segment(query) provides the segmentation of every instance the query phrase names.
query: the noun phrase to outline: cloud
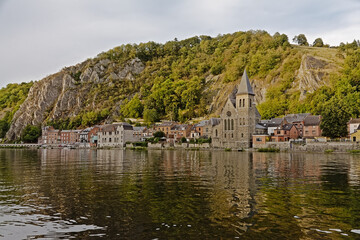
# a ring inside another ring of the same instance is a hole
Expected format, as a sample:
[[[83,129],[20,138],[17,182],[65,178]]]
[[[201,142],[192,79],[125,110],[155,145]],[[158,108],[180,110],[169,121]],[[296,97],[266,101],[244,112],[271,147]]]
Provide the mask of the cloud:
[[[101,52],[122,44],[152,41],[163,42],[177,38],[182,39],[196,35],[213,35],[259,29],[267,31],[272,34],[278,32],[287,34],[291,40],[294,35],[304,33],[311,43],[316,37],[322,37],[324,41],[333,45],[337,45],[341,42],[351,42],[354,38],[359,40],[360,20],[360,2],[355,0],[345,0],[340,2],[336,0],[319,1],[307,0],[299,1],[279,0],[275,1],[263,0],[246,1],[242,0],[176,0],[172,1],[164,0],[154,0],[150,1],[142,0],[60,0],[14,0],[8,1],[0,0],[0,69],[1,73],[0,88],[11,82],[37,80],[62,68],[95,56]]]

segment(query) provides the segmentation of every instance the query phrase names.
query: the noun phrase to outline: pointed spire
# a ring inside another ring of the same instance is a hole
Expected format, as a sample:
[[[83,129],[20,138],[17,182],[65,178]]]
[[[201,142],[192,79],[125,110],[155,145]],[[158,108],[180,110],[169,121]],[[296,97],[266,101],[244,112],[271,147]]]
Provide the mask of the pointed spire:
[[[237,94],[243,94],[256,95],[253,92],[249,79],[247,75],[246,69],[245,67],[242,77],[240,84],[239,83]]]

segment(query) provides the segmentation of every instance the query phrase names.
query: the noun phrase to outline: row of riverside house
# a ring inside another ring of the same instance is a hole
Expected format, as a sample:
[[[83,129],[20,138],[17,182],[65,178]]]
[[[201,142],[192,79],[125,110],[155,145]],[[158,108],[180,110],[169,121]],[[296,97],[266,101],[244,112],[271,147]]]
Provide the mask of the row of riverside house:
[[[153,137],[154,133],[160,131],[165,133],[165,138],[161,140],[171,143],[180,142],[183,137],[187,139],[206,138],[210,138],[212,133],[212,126],[217,125],[219,120],[214,118],[209,120],[205,120],[195,125],[187,124],[180,124],[172,121],[159,123],[150,128],[142,126],[138,127],[125,122],[102,125],[98,125],[81,130],[58,130],[51,126],[47,126],[42,129],[42,135],[39,139],[39,144],[46,146],[69,147],[124,147],[129,142],[135,142],[144,141],[148,138]]]
[[[202,121],[196,124],[180,124],[176,122],[169,121],[156,124],[150,128],[133,126],[128,123],[117,123],[102,125],[97,125],[81,130],[57,130],[50,126],[44,127],[42,136],[39,140],[39,144],[53,146],[65,147],[69,146],[84,147],[123,147],[129,142],[133,142],[144,141],[148,138],[153,137],[154,133],[159,131],[164,132],[165,136],[162,140],[171,143],[181,142],[184,137],[188,140],[201,138],[208,139],[213,137],[217,134],[214,129],[220,124],[221,118],[210,118],[212,119]],[[303,139],[321,139],[322,133],[320,127],[321,119],[321,115],[312,115],[308,113],[302,113],[300,114],[290,114],[280,118],[275,118],[268,120],[261,120],[256,126],[256,131],[253,135],[253,145],[269,142],[286,142],[290,140]],[[348,124],[348,129],[350,137],[350,141],[360,142],[360,119],[351,119]]]

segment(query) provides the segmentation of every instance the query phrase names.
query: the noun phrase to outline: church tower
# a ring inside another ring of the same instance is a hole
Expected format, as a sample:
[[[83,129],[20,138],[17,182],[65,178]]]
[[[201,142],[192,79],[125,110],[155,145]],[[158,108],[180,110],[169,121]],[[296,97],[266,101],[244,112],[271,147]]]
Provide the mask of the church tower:
[[[256,121],[256,116],[255,95],[252,89],[247,73],[245,68],[240,84],[238,86],[236,97],[237,121],[238,136],[237,141],[238,139],[238,145],[241,145],[243,147],[252,147],[252,134],[255,133]]]

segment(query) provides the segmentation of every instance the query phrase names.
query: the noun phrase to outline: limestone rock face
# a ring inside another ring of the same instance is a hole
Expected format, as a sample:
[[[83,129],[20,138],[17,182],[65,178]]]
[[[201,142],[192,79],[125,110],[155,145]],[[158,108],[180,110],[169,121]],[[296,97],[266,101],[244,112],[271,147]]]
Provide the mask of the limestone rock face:
[[[301,92],[300,96],[300,100],[304,99],[307,93],[312,93],[321,86],[325,85],[329,75],[329,73],[333,71],[334,66],[330,63],[322,59],[314,57],[315,56],[303,55],[301,65],[297,73],[296,80],[293,85]]]
[[[110,72],[108,68],[113,67],[110,60],[104,59],[97,62],[90,62],[93,60],[88,60],[83,63],[67,68],[55,74],[49,76],[39,81],[35,82],[30,90],[27,98],[15,114],[11,125],[6,137],[9,140],[14,140],[19,138],[24,128],[28,125],[44,125],[46,120],[54,120],[63,119],[76,116],[82,110],[86,104],[93,106],[96,99],[88,103],[87,98],[89,93],[93,87],[100,83],[104,83],[113,84],[112,81],[125,81],[134,80],[136,76],[144,70],[145,66],[140,59],[136,58],[125,63],[119,71]],[[82,73],[78,77],[74,77],[78,72]]]

